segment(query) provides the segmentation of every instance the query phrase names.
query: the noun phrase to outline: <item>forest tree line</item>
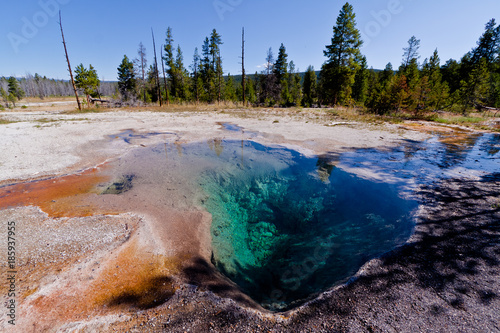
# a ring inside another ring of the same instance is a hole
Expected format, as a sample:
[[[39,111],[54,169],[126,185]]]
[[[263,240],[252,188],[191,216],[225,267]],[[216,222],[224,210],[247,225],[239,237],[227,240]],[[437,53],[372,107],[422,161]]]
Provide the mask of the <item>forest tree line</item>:
[[[325,62],[318,72],[310,65],[305,73],[298,73],[294,62],[290,60],[284,44],[280,45],[277,56],[270,47],[265,56],[266,62],[264,70],[238,79],[230,75],[224,75],[223,64],[220,47],[223,43],[222,37],[214,28],[195,51],[187,68],[181,46],[174,43],[173,31],[169,26],[163,45],[159,46],[160,56],[153,54],[154,61],[149,65],[145,45],[140,43],[135,58],[124,57],[117,69],[118,75],[117,87],[110,83],[103,85],[91,64],[87,69],[82,63],[75,70],[75,82],[81,94],[91,97],[116,95],[118,90],[120,99],[136,103],[175,103],[194,102],[198,103],[241,102],[256,106],[302,106],[306,107],[339,106],[363,107],[381,115],[404,110],[417,113],[426,111],[447,110],[465,113],[471,109],[500,108],[500,27],[493,18],[486,24],[484,33],[480,36],[475,46],[459,60],[451,59],[442,64],[437,49],[422,61],[419,51],[420,41],[413,35],[403,49],[401,62],[397,69],[389,62],[384,70],[368,69],[366,57],[360,52],[363,42],[359,31],[356,27],[356,17],[352,6],[348,2],[342,7],[334,26],[331,42],[324,50]],[[70,95],[72,91],[69,82],[41,78],[37,74],[19,80],[20,90],[29,96]],[[1,78],[0,83],[3,100],[15,98],[16,92],[11,79]],[[242,58],[245,49],[242,45]]]
[[[53,97],[60,97],[71,96],[74,94],[71,82],[67,80],[62,80],[50,79],[37,73],[33,75],[29,73],[23,78],[8,77],[10,78],[0,77],[0,96],[2,103],[5,107],[15,106],[15,103],[24,97],[37,97],[43,100],[44,98]],[[115,82],[99,81],[99,85],[97,89],[101,95],[108,96],[117,95],[117,83]]]

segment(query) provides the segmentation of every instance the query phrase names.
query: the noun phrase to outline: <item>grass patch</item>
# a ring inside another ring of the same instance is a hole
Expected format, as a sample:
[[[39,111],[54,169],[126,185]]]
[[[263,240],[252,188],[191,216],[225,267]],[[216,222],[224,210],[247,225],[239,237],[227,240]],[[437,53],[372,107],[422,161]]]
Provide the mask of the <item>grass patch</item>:
[[[76,114],[95,113],[100,113],[108,111],[110,109],[104,109],[99,107],[96,107],[92,108],[82,108],[82,110],[80,110],[76,109],[62,112],[59,114]]]
[[[4,125],[14,123],[17,121],[11,121],[4,118],[0,117],[0,125]]]
[[[91,119],[87,118],[73,118],[69,119],[60,119],[60,121],[88,121]]]
[[[58,125],[57,123],[64,122],[70,122],[83,121],[87,121],[90,119],[88,118],[75,118],[65,119],[61,118],[57,119],[42,118],[34,120],[34,121],[40,124],[34,126],[37,128],[46,127],[46,126],[39,125],[42,124],[52,124],[47,126]]]
[[[481,117],[467,117],[461,116],[459,117],[445,118],[439,117],[435,119],[436,122],[446,124],[458,124],[462,125],[467,124],[477,124],[482,122],[486,120],[485,119]]]
[[[43,118],[39,118],[41,119],[37,119],[34,121],[41,123],[51,123],[60,121],[59,119],[55,119]]]

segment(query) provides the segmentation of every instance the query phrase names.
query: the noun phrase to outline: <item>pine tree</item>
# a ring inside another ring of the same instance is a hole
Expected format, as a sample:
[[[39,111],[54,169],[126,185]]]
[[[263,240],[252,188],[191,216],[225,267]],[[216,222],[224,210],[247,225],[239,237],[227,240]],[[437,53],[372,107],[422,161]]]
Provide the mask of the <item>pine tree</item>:
[[[383,114],[394,109],[394,106],[391,100],[392,98],[391,94],[393,90],[393,86],[395,83],[395,79],[393,67],[391,63],[389,62],[381,73],[375,77],[375,83],[373,83],[374,87],[372,88],[372,92],[369,97],[367,102],[367,106],[372,110],[380,114]]]
[[[496,21],[493,19],[486,24],[485,31],[478,41],[476,47],[462,57],[459,68],[459,75],[460,83],[459,87],[454,94],[455,100],[458,100],[461,105],[464,114],[471,108],[475,106],[481,107],[485,105],[491,106],[497,105],[500,86],[500,76],[496,75],[496,71],[500,50],[500,26],[496,26]]]
[[[409,89],[407,83],[407,79],[404,74],[398,74],[393,78],[392,82],[388,87],[390,88],[388,96],[390,101],[390,109],[397,111],[401,111],[407,107],[408,96],[409,94]]]
[[[207,101],[211,101],[209,97],[213,94],[210,90],[211,83],[213,80],[213,71],[211,70],[210,53],[210,41],[208,37],[206,37],[202,46],[202,54],[200,66],[200,72],[201,80],[203,83],[203,92],[204,98],[201,100]]]
[[[461,83],[460,94],[464,116],[470,108],[482,105],[488,99],[490,74],[489,75],[487,58],[482,58],[478,65],[474,66],[467,80],[463,80]]]
[[[490,87],[489,105],[496,108],[500,108],[500,56],[498,56],[496,61],[493,65],[492,71],[490,73],[491,82]]]
[[[286,49],[282,42],[279,50],[277,58],[272,70],[277,83],[277,92],[280,97],[280,103],[283,105],[288,105],[291,101],[290,91],[289,90],[291,86],[288,77],[288,64],[287,60],[288,56],[286,53]]]
[[[359,66],[354,78],[353,95],[354,100],[360,104],[360,105],[364,105],[367,98],[368,88],[368,82],[369,74],[367,62],[366,57],[362,56],[359,62]]]
[[[11,76],[7,81],[8,81],[8,92],[7,90],[8,96],[8,98],[13,104],[15,108],[15,100],[19,100],[25,96],[25,93],[21,88],[17,79]]]
[[[227,80],[225,84],[224,96],[224,100],[229,101],[235,102],[237,99],[235,86],[233,78],[229,73],[228,76]]]
[[[245,87],[246,93],[246,100],[250,103],[256,103],[257,99],[257,95],[255,87],[255,80],[248,76],[246,79],[246,83]]]
[[[149,68],[146,74],[146,102],[151,102],[155,103],[159,101],[159,97],[158,92],[156,80],[157,80],[159,74],[157,69],[154,63],[149,67]]]
[[[448,97],[448,93],[449,89],[446,83],[443,82],[440,65],[440,59],[438,54],[438,50],[436,49],[433,54],[430,58],[428,63],[423,66],[423,77],[427,77],[429,88],[426,104],[428,109],[434,110],[438,110],[442,108],[445,104]]]
[[[332,63],[338,66],[349,66],[351,61],[357,59],[360,55],[360,48],[362,44],[359,31],[356,27],[355,15],[352,6],[347,2],[343,7],[337,19],[336,24],[333,29],[334,34],[331,41],[331,45],[326,46],[326,49],[323,54],[328,58],[327,63]]]
[[[496,26],[495,19],[492,19],[486,24],[485,31],[478,41],[477,46],[472,52],[471,60],[473,64],[478,64],[481,59],[485,59],[488,66],[494,64],[497,58],[500,51],[500,25]]]
[[[283,43],[282,43],[279,49],[278,56],[275,63],[274,62],[273,70],[278,82],[281,82],[286,76],[288,72],[288,64],[287,60],[288,56],[286,52],[286,49]]]
[[[380,77],[380,81],[382,85],[386,85],[393,77],[394,76],[394,72],[392,64],[389,62],[384,69]]]
[[[139,83],[140,87],[140,91],[142,91],[141,97],[142,96],[144,102],[146,102],[146,80],[147,64],[146,49],[143,44],[144,43],[140,42],[139,47],[137,51],[137,55],[138,57],[133,61],[135,66],[136,74],[140,79]]]
[[[272,48],[269,48],[266,57],[266,62],[265,69],[262,76],[259,76],[261,94],[260,95],[260,102],[270,106],[274,106],[277,102],[279,98],[279,88],[278,84],[277,79],[274,73],[274,66],[275,62],[273,53]]]
[[[343,7],[337,19],[336,24],[333,28],[333,36],[331,41],[331,45],[326,46],[324,54],[328,59],[321,69],[320,79],[322,94],[322,98],[326,103],[337,104],[345,104],[351,102],[352,86],[354,82],[354,77],[358,66],[355,62],[361,57],[360,48],[362,44],[359,31],[356,27],[355,15],[353,11],[353,7],[347,2]]]
[[[217,86],[217,99],[218,103],[220,103],[224,89],[225,89],[225,79],[223,75],[222,60],[223,59],[219,56],[217,60],[216,68]]]
[[[220,52],[220,47],[223,43],[221,37],[217,32],[216,29],[213,29],[210,38],[206,36],[202,48],[202,55],[200,63],[200,76],[202,80],[205,100],[209,102],[213,102],[216,100],[220,102],[224,89],[224,81],[222,65],[222,60]]]
[[[413,35],[408,41],[408,47],[403,48],[403,52],[402,63],[399,69],[400,80],[402,77],[406,78],[407,95],[407,99],[403,105],[411,110],[422,109],[421,99],[423,92],[428,88],[420,85],[420,73],[418,59],[420,58],[419,53],[420,41]],[[398,110],[402,108],[401,105]]]
[[[200,56],[198,52],[198,48],[196,46],[193,57],[193,62],[191,66],[192,72],[192,84],[191,86],[193,90],[193,95],[195,99],[196,103],[199,103],[201,92],[202,86],[202,82],[200,76],[200,67],[201,65],[200,60],[201,60]]]
[[[174,98],[178,97],[178,91],[177,93],[178,85],[176,75],[176,70],[177,72],[175,61],[174,52],[174,48],[173,43],[174,41],[172,33],[172,28],[168,26],[166,34],[166,38],[164,48],[165,53],[163,59],[164,62],[167,69],[166,70],[168,79],[167,80],[167,87],[165,87],[166,90],[170,90],[170,94]]]
[[[288,80],[289,100],[288,105],[298,106],[301,104],[302,96],[301,77],[299,73],[297,73],[294,62],[290,61],[289,65],[288,74],[287,72]]]
[[[457,61],[453,59],[449,59],[441,68],[441,72],[443,81],[449,88],[450,95],[454,95],[454,94],[460,87],[460,80],[461,82],[460,73],[460,65]]]
[[[477,46],[472,52],[471,57],[471,62],[473,66],[477,68],[480,61],[484,59],[487,65],[490,76],[488,99],[483,101],[486,105],[494,107],[500,103],[499,95],[500,97],[500,75],[498,72],[498,66],[500,59],[500,25],[496,25],[495,19],[492,19],[486,24],[485,31],[478,41]]]
[[[87,69],[81,64],[76,67],[75,72],[75,84],[78,89],[81,89],[86,96],[89,107],[91,103],[90,97],[97,97],[100,95],[98,90],[100,85],[100,81],[97,73],[93,66],[89,64],[89,69]]]
[[[210,37],[210,41],[209,48],[211,57],[212,65],[212,70],[214,75],[215,82],[212,84],[215,85],[216,89],[217,101],[220,102],[224,84],[221,53],[220,52],[220,47],[223,43],[221,37],[217,32],[214,28]]]
[[[419,55],[418,53],[420,46],[420,40],[419,40],[414,36],[413,36],[409,39],[408,43],[408,47],[402,49],[404,50],[400,71],[404,72],[407,68],[412,62],[412,61],[418,64]]]
[[[125,54],[124,57],[120,65],[117,69],[118,73],[118,84],[119,90],[124,100],[128,100],[134,97],[134,90],[136,86],[136,82],[134,68],[133,64]]]
[[[183,54],[179,44],[178,47],[175,62],[175,71],[174,76],[175,88],[176,96],[180,101],[189,99],[189,93],[187,81],[188,75],[187,71],[184,66],[183,61]]]
[[[6,107],[9,107],[8,101],[9,102],[8,94],[1,85],[0,88],[0,96],[4,102]]]
[[[317,95],[317,76],[313,66],[309,66],[304,76],[303,89],[303,96],[302,105],[307,107],[311,107],[316,101]]]

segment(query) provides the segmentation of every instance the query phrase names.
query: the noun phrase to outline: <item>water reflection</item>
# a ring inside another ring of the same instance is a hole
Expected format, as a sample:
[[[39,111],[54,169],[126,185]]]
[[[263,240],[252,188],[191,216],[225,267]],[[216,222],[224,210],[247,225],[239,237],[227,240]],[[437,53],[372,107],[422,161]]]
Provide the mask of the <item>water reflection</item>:
[[[490,157],[494,157],[496,155],[500,152],[500,135],[485,135],[483,144],[481,144],[479,150],[483,152],[486,152]]]
[[[375,149],[360,149],[353,152],[342,154],[339,166],[345,170],[356,174],[367,179],[413,187],[420,184],[426,184],[442,178],[457,177],[477,177],[500,171],[500,136],[493,134],[485,134],[483,135],[472,135],[452,140],[448,138],[434,137],[423,142],[405,141],[398,147],[389,151],[383,151]]]
[[[218,122],[217,124],[221,126],[224,130],[235,132],[243,132],[243,127],[237,125],[232,123],[224,122]]]
[[[183,150],[182,143],[178,141],[177,140],[174,144],[177,151],[179,157],[182,157],[183,155]]]
[[[331,155],[323,155],[319,156],[316,164],[318,176],[322,182],[326,183],[329,182],[329,177],[330,177],[335,166],[339,161],[339,159],[338,155],[333,155],[329,154]]]
[[[216,153],[216,154],[219,158],[224,149],[223,144],[223,140],[220,138],[216,138],[207,141],[209,148]]]
[[[156,132],[142,133],[138,133],[132,129],[127,129],[117,134],[107,136],[109,139],[114,140],[118,139],[123,141],[129,144],[131,144],[133,140],[138,139],[146,139],[153,136],[164,135],[176,135],[176,133],[168,132]]]

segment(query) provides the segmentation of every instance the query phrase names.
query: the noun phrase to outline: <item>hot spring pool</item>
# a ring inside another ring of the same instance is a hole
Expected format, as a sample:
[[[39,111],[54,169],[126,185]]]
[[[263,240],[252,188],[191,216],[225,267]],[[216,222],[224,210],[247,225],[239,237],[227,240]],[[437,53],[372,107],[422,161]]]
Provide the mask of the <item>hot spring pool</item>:
[[[239,285],[243,291],[265,307],[274,310],[285,309],[352,276],[366,261],[404,243],[409,238],[414,225],[411,214],[417,202],[400,198],[397,186],[365,180],[333,166],[334,161],[319,157],[306,157],[293,150],[282,148],[270,148],[250,141],[242,142],[221,142],[224,148],[218,156],[220,164],[201,173],[200,183],[207,196],[203,203],[214,219],[211,227],[213,251],[212,263],[224,274]]]
[[[414,227],[414,213],[419,203],[413,199],[412,192],[419,184],[427,184],[443,178],[462,176],[479,177],[500,170],[500,135],[472,135],[462,142],[447,143],[437,137],[421,142],[402,142],[400,146],[389,149],[360,149],[329,156],[305,156],[297,151],[280,146],[265,146],[251,140],[231,141],[213,139],[203,142],[184,144],[177,141],[137,150],[117,163],[116,173],[133,176],[132,185],[145,191],[160,204],[176,206],[169,198],[174,194],[186,200],[183,206],[198,205],[211,212],[212,262],[217,269],[237,284],[242,290],[265,308],[278,311],[292,308],[319,293],[348,280],[369,260],[405,243],[411,235]]]

